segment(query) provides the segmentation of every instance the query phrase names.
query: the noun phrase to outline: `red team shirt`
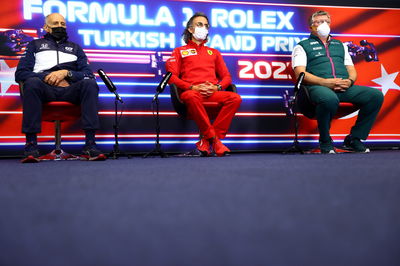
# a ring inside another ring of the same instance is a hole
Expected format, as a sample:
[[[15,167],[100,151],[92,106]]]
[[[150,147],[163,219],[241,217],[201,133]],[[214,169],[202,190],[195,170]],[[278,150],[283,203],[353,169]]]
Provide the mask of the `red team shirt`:
[[[222,57],[221,53],[217,50],[204,45],[206,41],[204,41],[199,45],[190,40],[189,40],[188,44],[174,49],[171,57],[166,61],[166,69],[173,74],[170,79],[169,83],[174,84],[179,88],[183,90],[189,90],[190,86],[202,83],[208,81],[214,84],[220,84],[223,90],[231,84],[231,76]]]

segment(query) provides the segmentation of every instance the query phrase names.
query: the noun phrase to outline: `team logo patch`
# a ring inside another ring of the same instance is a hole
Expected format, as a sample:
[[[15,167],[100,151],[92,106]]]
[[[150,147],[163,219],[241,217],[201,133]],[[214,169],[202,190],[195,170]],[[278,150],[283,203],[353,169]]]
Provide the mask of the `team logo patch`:
[[[193,55],[197,55],[197,53],[196,49],[189,49],[185,50],[182,50],[181,52],[182,58]]]
[[[207,51],[209,55],[213,55],[213,52],[211,50],[207,50]]]
[[[72,52],[73,51],[73,47],[65,47],[65,50],[69,52]]]
[[[40,50],[50,49],[48,44],[46,43],[42,43],[39,49]]]

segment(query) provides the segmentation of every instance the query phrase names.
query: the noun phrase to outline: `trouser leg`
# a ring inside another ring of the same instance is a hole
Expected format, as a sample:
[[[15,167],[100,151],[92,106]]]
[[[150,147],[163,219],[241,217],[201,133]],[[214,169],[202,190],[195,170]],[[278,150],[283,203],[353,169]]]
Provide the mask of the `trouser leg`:
[[[351,131],[351,136],[361,139],[365,139],[367,138],[382,105],[384,98],[382,92],[376,89],[368,87],[355,85],[351,87],[344,93],[338,93],[339,98],[341,102],[348,102],[352,103],[356,105],[360,108],[356,122]]]
[[[208,139],[215,137],[215,132],[214,128],[211,124],[207,113],[203,105],[203,98],[199,92],[191,90],[187,90],[180,95],[181,99],[185,104],[187,106],[188,112],[195,122],[199,128],[201,135]]]
[[[241,97],[237,93],[225,91],[217,91],[211,96],[206,101],[213,101],[221,103],[222,107],[215,120],[213,124],[217,137],[221,139],[225,138],[225,137],[230,126],[232,120],[241,104]]]
[[[99,89],[95,80],[89,79],[85,79],[73,84],[66,89],[61,99],[62,100],[68,101],[76,104],[80,104],[81,108],[81,113],[82,129],[86,131],[87,130],[95,130],[99,128],[98,105],[98,95]]]
[[[38,78],[29,78],[24,82],[23,89],[23,109],[22,132],[25,133],[41,133],[42,111],[42,104],[45,102],[52,101],[56,99],[52,87],[42,81]]]
[[[316,104],[316,115],[320,137],[320,142],[326,142],[331,140],[330,133],[329,134],[332,119],[336,113],[339,105],[339,99],[335,92],[328,88],[323,86],[310,86],[309,90],[311,101]]]

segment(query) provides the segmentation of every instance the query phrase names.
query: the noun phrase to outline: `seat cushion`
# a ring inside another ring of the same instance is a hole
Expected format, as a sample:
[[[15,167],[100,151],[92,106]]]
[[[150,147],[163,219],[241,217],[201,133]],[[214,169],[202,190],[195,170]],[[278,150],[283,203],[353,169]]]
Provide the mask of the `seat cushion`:
[[[52,122],[57,120],[64,121],[70,121],[79,119],[81,114],[79,105],[76,105],[69,102],[59,101],[60,102],[55,101],[54,102],[50,102],[43,104],[42,119],[43,121]]]

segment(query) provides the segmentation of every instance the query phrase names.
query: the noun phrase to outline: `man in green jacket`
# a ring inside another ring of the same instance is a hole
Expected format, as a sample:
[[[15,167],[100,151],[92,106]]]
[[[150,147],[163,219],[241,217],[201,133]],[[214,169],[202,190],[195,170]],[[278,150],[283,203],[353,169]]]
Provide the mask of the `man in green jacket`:
[[[356,152],[366,153],[370,151],[361,141],[367,138],[383,102],[383,95],[381,91],[369,87],[354,85],[357,78],[357,73],[349,54],[347,46],[338,40],[333,39],[330,34],[330,25],[331,21],[329,13],[322,11],[318,11],[311,15],[309,19],[309,23],[311,34],[309,38],[300,42],[293,50],[292,57],[292,66],[297,77],[303,72],[305,73],[304,82],[307,86],[309,93],[312,102],[316,104],[316,115],[320,137],[319,138],[321,153],[336,153],[329,133],[331,121],[335,114],[340,102],[347,102],[352,103],[360,108],[357,120],[350,133],[344,140],[344,146]]]

